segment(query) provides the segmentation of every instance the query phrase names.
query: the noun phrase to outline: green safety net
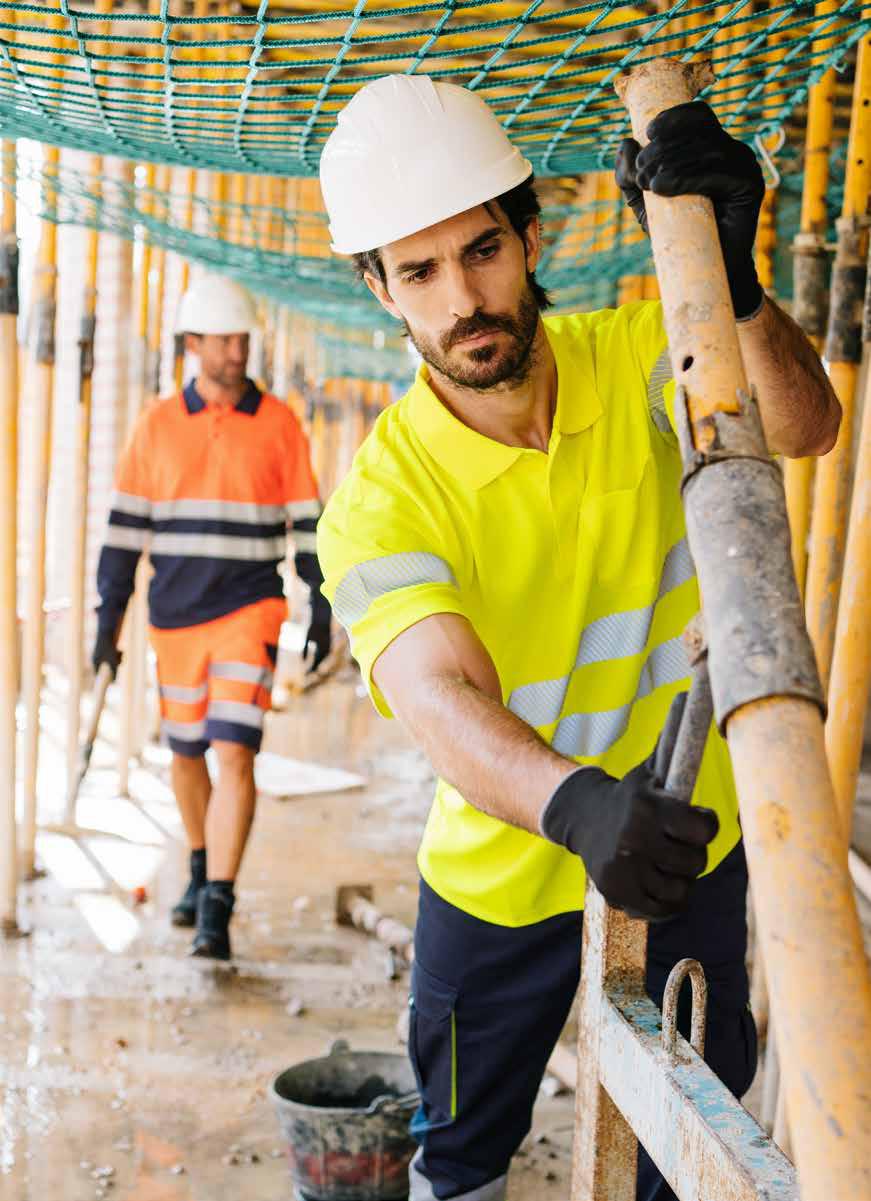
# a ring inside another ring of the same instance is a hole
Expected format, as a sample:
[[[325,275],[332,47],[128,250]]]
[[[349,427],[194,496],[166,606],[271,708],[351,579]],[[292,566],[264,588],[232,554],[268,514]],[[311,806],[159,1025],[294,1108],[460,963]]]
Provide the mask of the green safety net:
[[[231,275],[260,295],[300,315],[346,329],[351,340],[358,336],[390,337],[393,327],[364,285],[355,279],[348,259],[307,253],[307,247],[327,242],[325,215],[255,204],[239,204],[147,185],[143,171],[99,175],[62,157],[58,169],[48,169],[38,153],[19,153],[16,157],[16,191],[19,204],[62,225],[88,227],[175,252],[210,270]],[[594,309],[615,304],[619,280],[627,276],[649,274],[653,269],[648,242],[624,216],[622,199],[584,203],[545,203],[542,215],[543,253],[537,276],[550,293],[556,311]],[[778,158],[779,174],[776,205],[775,291],[780,299],[792,297],[792,240],[798,228],[803,175],[801,154],[789,145]],[[843,189],[846,146],[843,140],[833,143],[828,201],[831,239]],[[368,358],[361,378],[394,379],[408,371],[408,358],[401,350],[392,360],[386,347]],[[362,362],[357,344],[349,352],[348,361]],[[263,249],[269,238],[276,240],[282,250]],[[344,367],[336,374],[352,374]]]
[[[541,177],[579,173],[609,164],[628,121],[612,86],[619,72],[657,57],[712,58],[717,81],[705,92],[730,130],[748,140],[776,133],[829,65],[837,66],[871,23],[871,10],[860,0],[835,0],[828,6],[788,0],[701,3],[697,0],[589,0],[583,4],[565,0],[443,0],[439,3],[402,4],[360,0],[351,8],[332,8],[316,0],[270,4],[265,0],[206,6],[204,17],[190,0],[149,0],[148,5],[86,3],[82,0],[0,0],[0,133],[129,158],[229,171],[305,177],[316,173],[321,149],[343,104],[367,80],[389,72],[424,73],[474,89],[486,98]]]
[[[313,244],[327,246],[326,215],[265,205],[239,204],[150,186],[128,172],[127,178],[105,173],[97,175],[62,158],[58,168],[46,167],[40,155],[19,153],[16,157],[16,192],[18,203],[36,215],[63,225],[88,227],[172,251],[208,269],[236,278],[255,292],[308,317],[350,328],[384,329],[387,318],[367,288],[356,279],[348,258],[305,252]],[[623,275],[653,271],[649,248],[633,227],[624,228],[622,200],[574,204],[545,204],[542,214],[543,254],[538,276],[560,311],[600,307],[614,301],[617,282]],[[264,249],[270,238],[276,238],[281,250]]]

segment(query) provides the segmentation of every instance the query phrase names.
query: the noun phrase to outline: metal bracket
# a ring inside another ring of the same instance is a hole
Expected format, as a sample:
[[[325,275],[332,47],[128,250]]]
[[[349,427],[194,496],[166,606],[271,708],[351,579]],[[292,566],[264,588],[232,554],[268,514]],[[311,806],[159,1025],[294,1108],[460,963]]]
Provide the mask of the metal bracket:
[[[692,1010],[690,1044],[700,1057],[704,1057],[706,1029],[707,986],[703,968],[697,960],[685,958],[674,965],[670,973],[664,990],[662,1010],[662,1047],[670,1063],[675,1065],[678,1057],[676,1048],[678,999],[684,980],[689,976],[692,989]]]

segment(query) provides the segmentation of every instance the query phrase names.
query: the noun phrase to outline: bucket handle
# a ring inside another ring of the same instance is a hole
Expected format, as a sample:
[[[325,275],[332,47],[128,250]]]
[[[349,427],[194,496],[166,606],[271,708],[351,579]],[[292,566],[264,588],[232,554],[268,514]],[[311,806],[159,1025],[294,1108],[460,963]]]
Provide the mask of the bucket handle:
[[[399,1096],[385,1095],[375,1098],[365,1112],[369,1115],[373,1115],[377,1113],[390,1114],[396,1112],[413,1104],[419,1103],[420,1095],[416,1089]]]

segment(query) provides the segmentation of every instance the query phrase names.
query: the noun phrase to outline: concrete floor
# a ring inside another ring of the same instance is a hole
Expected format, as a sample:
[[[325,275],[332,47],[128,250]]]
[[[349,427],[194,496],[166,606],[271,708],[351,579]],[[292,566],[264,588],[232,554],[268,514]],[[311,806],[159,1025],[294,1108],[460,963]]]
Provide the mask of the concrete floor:
[[[294,1062],[323,1053],[340,1036],[357,1049],[401,1050],[395,1025],[407,1002],[407,977],[388,981],[383,947],[334,923],[334,894],[339,883],[372,882],[380,908],[412,923],[416,889],[414,854],[433,788],[430,773],[397,726],[377,718],[350,668],[269,718],[268,749],[360,773],[369,779],[365,789],[286,800],[263,798],[238,887],[234,970],[204,966],[185,957],[191,934],[170,928],[166,913],[185,883],[186,856],[161,754],[149,750],[145,768],[132,774],[133,803],[113,797],[117,780],[111,746],[99,742],[79,810],[79,821],[123,833],[131,842],[96,836],[79,841],[41,834],[37,850],[49,874],[22,889],[21,921],[30,937],[0,945],[0,1198],[10,1201],[290,1201],[292,1193],[278,1129],[267,1094],[270,1078]],[[568,1194],[573,1099],[542,1096],[535,1127],[512,1171],[510,1201],[562,1201]],[[59,709],[46,705],[40,816],[49,821],[58,804]],[[137,885],[148,890],[144,905],[132,901]]]
[[[416,899],[415,851],[432,792],[431,774],[397,725],[376,718],[353,669],[348,669],[268,718],[267,750],[358,773],[368,780],[362,789],[282,800],[263,796],[238,888],[233,969],[211,967],[185,958],[191,934],[171,928],[166,916],[186,880],[186,851],[166,775],[166,752],[149,747],[143,767],[131,773],[132,801],[119,799],[112,737],[118,722],[110,709],[103,724],[109,741],[98,743],[79,808],[79,822],[124,835],[128,842],[101,835],[78,840],[43,833],[37,846],[47,876],[22,888],[21,922],[30,936],[0,945],[0,1198],[9,1201],[290,1201],[292,1191],[267,1087],[278,1070],[324,1052],[340,1036],[357,1049],[402,1051],[395,1026],[407,1003],[407,976],[389,981],[384,947],[334,922],[334,893],[340,883],[371,883],[380,909],[412,924]],[[564,1094],[539,1098],[533,1131],[511,1168],[509,1201],[565,1201],[569,1188],[573,1098]],[[62,696],[50,689],[44,711],[40,788],[42,821],[57,819],[62,796]],[[866,856],[871,855],[871,777],[863,776],[856,833]],[[746,1103],[756,1110],[761,1073]],[[867,930],[871,929],[871,908],[861,905]],[[146,889],[145,903],[135,904],[135,888]]]

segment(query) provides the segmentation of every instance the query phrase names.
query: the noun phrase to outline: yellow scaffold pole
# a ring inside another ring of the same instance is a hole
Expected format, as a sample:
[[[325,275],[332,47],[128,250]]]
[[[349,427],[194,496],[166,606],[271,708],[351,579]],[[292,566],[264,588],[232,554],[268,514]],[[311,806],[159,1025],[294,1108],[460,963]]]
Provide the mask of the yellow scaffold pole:
[[[119,737],[119,794],[129,796],[129,776],[130,762],[139,738],[137,723],[142,714],[136,691],[145,685],[139,668],[146,625],[148,564],[146,555],[142,555],[137,568],[134,591],[129,602],[124,622],[123,639],[124,652],[119,675],[121,702]],[[152,260],[152,248],[146,236],[142,241],[135,285],[135,311],[134,364],[128,407],[128,433],[133,426],[150,393],[151,381],[149,377],[150,345],[149,300]],[[150,164],[146,168],[143,207],[150,212],[156,180],[156,168]]]
[[[866,370],[862,422],[846,546],[829,694],[829,711],[826,729],[826,745],[845,843],[849,845],[852,829],[853,808],[862,753],[864,729],[871,681],[871,352],[871,253],[869,249],[863,334],[869,366]]]
[[[837,615],[849,503],[855,400],[861,349],[861,301],[868,242],[868,205],[871,181],[871,34],[866,34],[859,43],[851,114],[842,214],[838,222],[838,241],[832,276],[831,298],[825,351],[830,377],[842,407],[842,422],[836,446],[817,463],[807,578],[807,621],[824,687],[828,687]]]
[[[35,846],[37,822],[37,780],[44,645],[44,626],[46,518],[51,456],[52,417],[54,388],[57,263],[57,226],[45,216],[41,223],[31,311],[31,341],[32,359],[28,369],[27,393],[30,452],[27,509],[29,515],[28,564],[22,673],[26,720],[24,741],[21,846],[22,867],[25,878],[32,879],[35,874]],[[44,149],[44,210],[49,213],[56,204],[56,180],[60,151],[47,145]]]
[[[0,456],[0,634],[0,641],[6,652],[0,655],[0,933],[10,937],[17,933],[17,892],[18,878],[16,812],[16,708],[19,685],[19,640],[17,611],[18,425],[18,242],[16,228],[16,144],[5,139],[2,143],[3,205],[0,221],[0,367],[3,383],[0,393]]]
[[[785,501],[779,475],[769,461],[756,406],[751,401],[710,201],[694,196],[666,199],[647,193],[645,200],[678,396],[676,407],[687,469],[684,491],[688,536],[704,600],[711,683],[717,722],[725,731],[733,763],[762,951],[780,1044],[790,1049],[781,1066],[803,1201],[871,1198],[871,1054],[871,986],[823,742],[822,697],[794,577]],[[643,143],[649,122],[662,110],[689,101],[712,77],[708,69],[658,59],[633,70],[618,81],[637,139]]]
[[[794,240],[794,297],[792,314],[818,351],[822,350],[828,311],[828,259],[825,248],[827,217],[826,196],[829,180],[829,161],[834,120],[835,72],[831,67],[809,91],[800,228]],[[792,539],[793,560],[800,591],[805,595],[810,521],[815,460],[811,457],[784,460],[784,479]],[[824,0],[815,6],[815,16],[825,20],[836,8],[837,0]]]
[[[65,825],[72,826],[75,822],[75,805],[80,772],[79,730],[83,681],[83,649],[85,618],[85,583],[92,402],[92,384],[96,323],[99,234],[96,228],[85,230],[85,258],[79,340],[78,399],[75,456],[71,518],[70,606],[67,631],[67,665],[68,685],[66,743],[67,783]],[[100,156],[92,156],[90,164],[90,188],[99,203],[103,161]],[[96,0],[94,10],[97,14],[110,12],[112,0]]]

